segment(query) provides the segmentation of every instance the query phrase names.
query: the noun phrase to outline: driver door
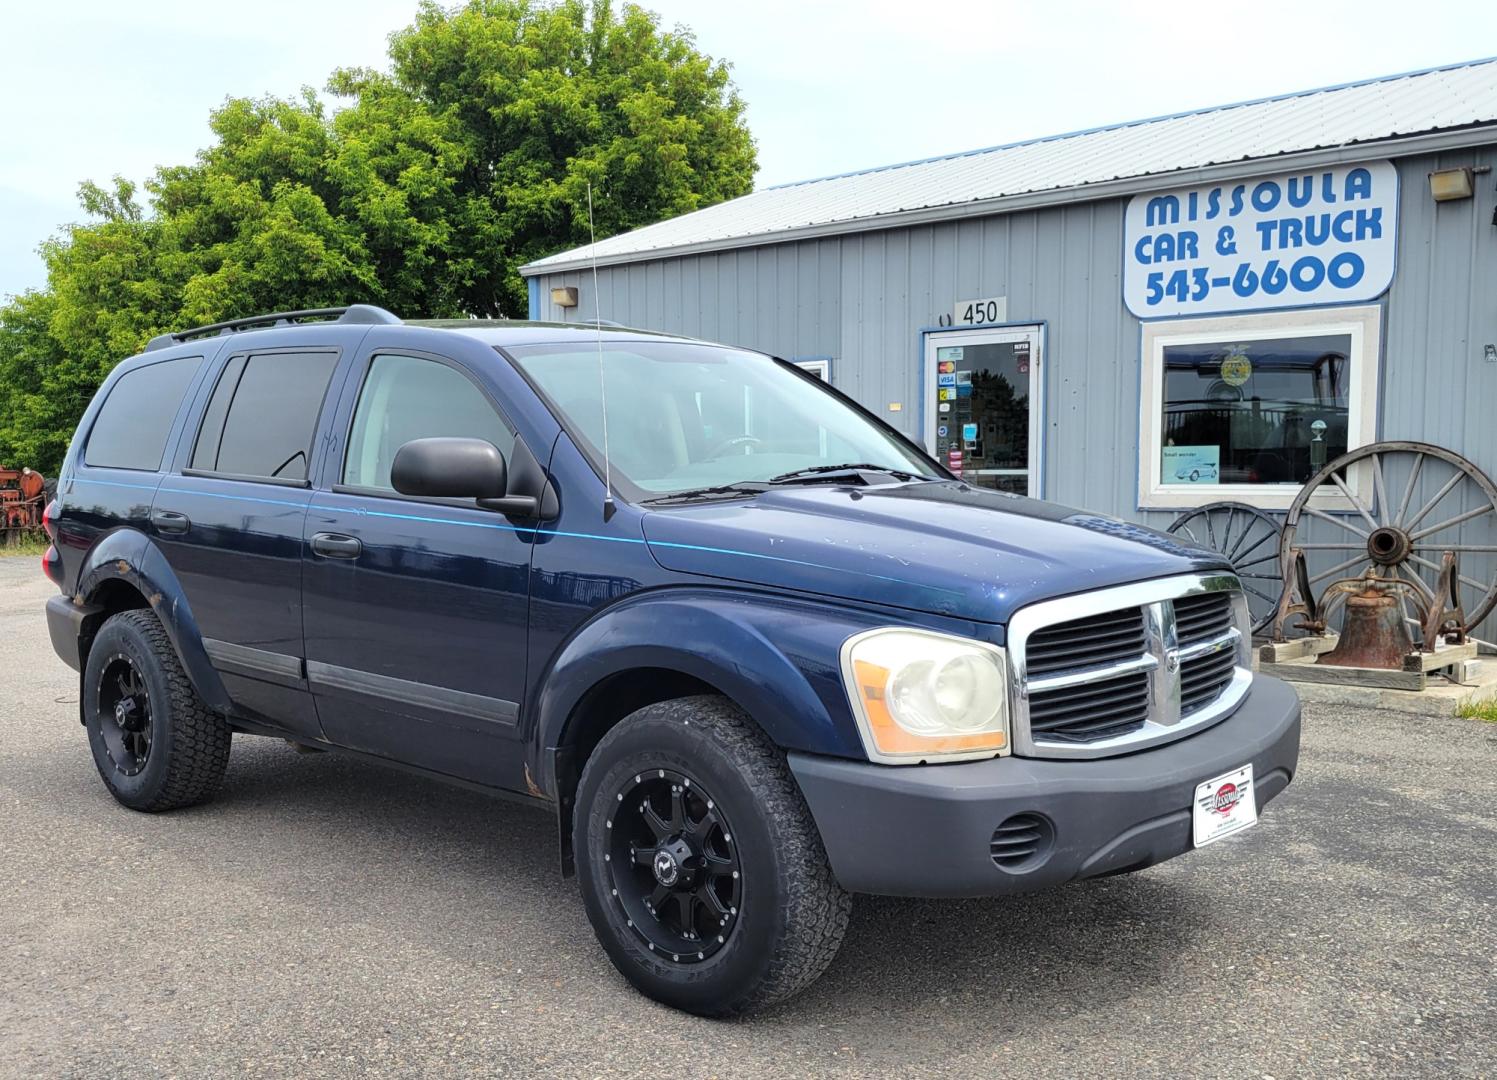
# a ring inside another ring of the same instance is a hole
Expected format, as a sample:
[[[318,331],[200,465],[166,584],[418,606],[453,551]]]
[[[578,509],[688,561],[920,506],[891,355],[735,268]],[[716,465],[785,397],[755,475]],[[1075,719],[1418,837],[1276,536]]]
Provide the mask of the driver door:
[[[315,494],[305,523],[304,616],[308,681],[326,737],[337,744],[485,784],[513,787],[519,780],[514,740],[525,681],[531,531],[517,529],[501,514],[477,508],[471,500],[416,498],[397,494],[390,483],[390,467],[400,445],[417,438],[447,435],[487,439],[511,461],[517,436],[495,403],[460,363],[434,355],[379,352],[348,383],[353,400],[339,410],[347,429],[343,460],[329,468],[330,484]]]

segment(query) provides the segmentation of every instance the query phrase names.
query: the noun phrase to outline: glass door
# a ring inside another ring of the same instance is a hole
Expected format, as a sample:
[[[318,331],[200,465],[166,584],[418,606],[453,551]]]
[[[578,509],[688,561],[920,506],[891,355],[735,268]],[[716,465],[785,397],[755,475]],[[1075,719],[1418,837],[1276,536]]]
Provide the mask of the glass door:
[[[1042,456],[1042,329],[1037,326],[983,330],[933,331],[925,336],[925,442],[928,449],[946,466],[972,484],[1039,498]]]

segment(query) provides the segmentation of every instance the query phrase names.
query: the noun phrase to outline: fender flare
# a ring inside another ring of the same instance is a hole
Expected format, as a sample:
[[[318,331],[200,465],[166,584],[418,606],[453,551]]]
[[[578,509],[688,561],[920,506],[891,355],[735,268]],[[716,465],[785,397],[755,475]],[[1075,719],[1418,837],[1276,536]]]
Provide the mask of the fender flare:
[[[231,700],[203,645],[201,634],[181,585],[165,557],[148,536],[137,529],[114,530],[98,541],[91,550],[79,574],[76,598],[90,604],[108,581],[123,581],[140,593],[162,624],[193,687],[208,706],[218,712],[227,713],[231,708]]]
[[[558,751],[565,754],[577,731],[576,710],[592,690],[611,677],[642,668],[664,669],[690,676],[717,689],[744,710],[780,749],[862,759],[865,752],[840,680],[839,653],[842,642],[854,633],[894,621],[871,612],[830,607],[826,604],[720,589],[694,587],[654,590],[629,597],[597,613],[565,642],[541,677],[530,719],[530,737],[540,771],[538,787],[550,797],[565,798],[567,781],[557,763]],[[671,626],[669,641],[661,641],[662,625]]]

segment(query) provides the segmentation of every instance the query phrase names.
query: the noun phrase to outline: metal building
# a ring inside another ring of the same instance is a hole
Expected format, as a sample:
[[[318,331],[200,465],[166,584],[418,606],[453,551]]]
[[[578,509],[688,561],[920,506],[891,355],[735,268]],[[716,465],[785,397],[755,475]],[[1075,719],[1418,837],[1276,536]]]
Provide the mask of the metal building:
[[[1163,526],[1183,508],[1224,498],[1282,510],[1320,462],[1375,439],[1420,439],[1458,449],[1489,473],[1497,473],[1497,227],[1492,166],[1497,165],[1497,58],[784,185],[528,264],[531,317],[567,321],[608,320],[752,347],[802,362],[912,436],[970,481]]]

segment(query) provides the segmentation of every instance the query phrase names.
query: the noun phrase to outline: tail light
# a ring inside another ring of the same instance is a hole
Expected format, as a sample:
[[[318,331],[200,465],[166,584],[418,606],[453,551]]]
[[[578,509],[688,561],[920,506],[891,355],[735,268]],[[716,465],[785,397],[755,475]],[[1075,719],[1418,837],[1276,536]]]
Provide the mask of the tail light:
[[[63,575],[60,554],[56,545],[58,536],[57,521],[59,514],[59,504],[55,498],[45,508],[42,518],[42,526],[50,543],[41,560],[44,575],[55,584],[61,585]]]

